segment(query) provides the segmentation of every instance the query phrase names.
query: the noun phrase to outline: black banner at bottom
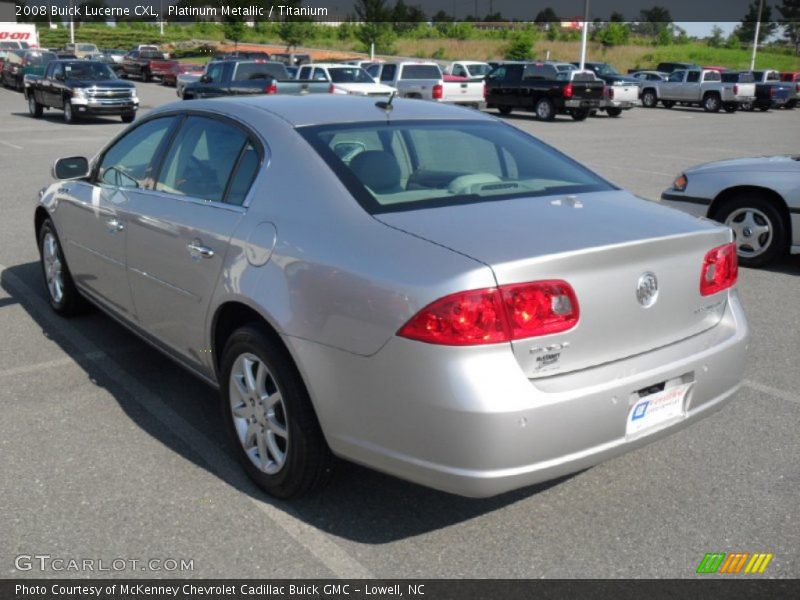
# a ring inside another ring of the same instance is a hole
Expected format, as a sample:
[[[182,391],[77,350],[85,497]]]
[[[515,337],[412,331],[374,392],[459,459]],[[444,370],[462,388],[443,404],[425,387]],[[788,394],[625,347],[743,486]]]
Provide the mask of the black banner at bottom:
[[[424,580],[200,580],[131,580],[110,579],[76,580],[0,580],[0,598],[19,600],[302,600],[320,599],[341,600],[387,600],[401,598],[412,600],[520,600],[560,598],[615,599],[658,599],[765,598],[776,599],[800,597],[800,580],[775,580],[728,578],[689,580],[455,580],[432,579]]]

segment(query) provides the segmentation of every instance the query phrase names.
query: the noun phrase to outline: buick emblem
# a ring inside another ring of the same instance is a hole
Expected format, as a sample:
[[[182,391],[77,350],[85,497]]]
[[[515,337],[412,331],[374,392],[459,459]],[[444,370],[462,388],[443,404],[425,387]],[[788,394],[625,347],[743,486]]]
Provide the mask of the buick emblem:
[[[640,276],[637,286],[636,295],[638,301],[643,307],[648,308],[655,304],[658,296],[658,282],[655,274],[651,272],[647,272]]]

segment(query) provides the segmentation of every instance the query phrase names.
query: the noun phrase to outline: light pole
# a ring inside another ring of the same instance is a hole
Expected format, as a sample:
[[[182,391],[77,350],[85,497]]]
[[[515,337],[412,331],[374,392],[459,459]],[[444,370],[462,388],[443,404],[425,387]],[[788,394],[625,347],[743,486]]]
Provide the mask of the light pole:
[[[586,52],[588,33],[589,20],[590,0],[585,0],[583,28],[582,33],[581,45],[580,64],[579,69],[584,71],[586,58]]]
[[[750,69],[751,71],[755,69],[755,65],[758,43],[759,34],[760,30],[760,25],[763,7],[764,0],[760,0],[758,13],[753,44],[752,56],[751,57]]]
[[[74,31],[73,0],[70,0],[70,37],[70,44],[75,44]]]
[[[159,15],[160,25],[160,35],[163,36],[164,34],[164,30],[163,9],[163,0],[161,0],[160,5],[160,11]]]

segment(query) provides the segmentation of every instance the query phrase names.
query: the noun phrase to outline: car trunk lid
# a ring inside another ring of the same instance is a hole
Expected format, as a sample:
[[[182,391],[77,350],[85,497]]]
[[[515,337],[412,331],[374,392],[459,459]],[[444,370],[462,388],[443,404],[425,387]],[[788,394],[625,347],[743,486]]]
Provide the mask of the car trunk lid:
[[[714,326],[721,319],[726,303],[725,292],[704,298],[699,291],[701,267],[707,251],[731,241],[729,229],[636,198],[625,192],[615,191],[566,196],[526,198],[376,215],[382,222],[490,265],[499,285],[562,278],[574,288],[580,308],[580,320],[575,329],[562,333],[512,342],[514,354],[526,375],[531,378],[572,371],[629,357],[690,337]],[[640,282],[647,273],[655,275],[659,285],[655,304],[646,308],[637,298]]]

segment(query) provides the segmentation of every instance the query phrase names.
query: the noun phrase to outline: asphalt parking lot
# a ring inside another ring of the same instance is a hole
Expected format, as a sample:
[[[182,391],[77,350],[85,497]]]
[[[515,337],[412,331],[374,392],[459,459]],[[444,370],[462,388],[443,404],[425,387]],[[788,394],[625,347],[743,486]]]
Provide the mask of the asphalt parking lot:
[[[750,358],[741,392],[724,410],[668,438],[568,478],[485,500],[471,500],[436,492],[346,463],[323,494],[291,503],[275,501],[257,490],[240,470],[219,425],[216,393],[98,312],[66,322],[50,312],[40,274],[31,218],[38,189],[50,182],[49,166],[57,156],[91,155],[124,126],[116,117],[68,127],[57,110],[33,120],[21,94],[0,88],[0,402],[3,408],[0,429],[0,577],[76,576],[72,573],[15,569],[15,556],[36,554],[69,559],[191,559],[192,572],[126,570],[125,576],[270,577],[585,577],[691,577],[706,551],[774,553],[764,577],[800,577],[800,437],[797,432],[800,415],[800,256],[790,257],[770,270],[741,270],[739,286],[752,329]],[[639,195],[655,199],[683,167],[727,157],[800,152],[800,110],[708,115],[697,109],[637,109],[615,119],[602,116],[579,123],[565,117],[541,124],[532,117],[512,115],[507,121],[536,135]],[[144,110],[176,98],[173,88],[137,83]]]

